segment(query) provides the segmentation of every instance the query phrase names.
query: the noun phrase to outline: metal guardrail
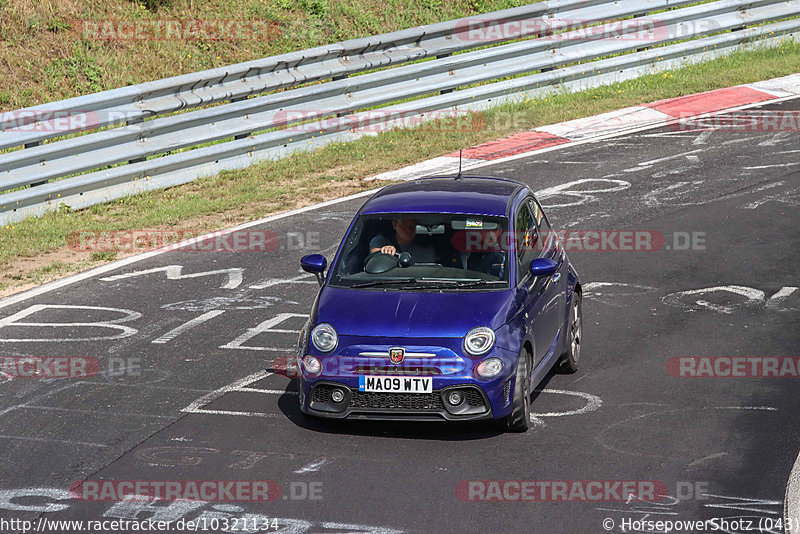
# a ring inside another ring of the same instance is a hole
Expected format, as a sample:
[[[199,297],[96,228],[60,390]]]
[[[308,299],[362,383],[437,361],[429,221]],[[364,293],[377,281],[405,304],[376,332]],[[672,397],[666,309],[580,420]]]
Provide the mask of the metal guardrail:
[[[40,184],[0,195],[0,221],[11,221],[64,204],[77,208],[145,190],[181,184],[222,170],[245,167],[259,160],[276,158],[329,143],[359,137],[362,124],[389,128],[414,115],[423,118],[430,112],[446,110],[456,113],[480,109],[526,94],[533,97],[557,90],[587,88],[729,53],[740,47],[772,46],[782,39],[795,39],[800,29],[800,0],[723,0],[685,7],[691,0],[618,0],[614,2],[559,0],[298,52],[229,67],[187,75],[49,104],[48,109],[86,112],[90,105],[103,112],[94,126],[104,126],[125,118],[128,122],[155,115],[347,75],[360,74],[243,100],[42,144],[0,155],[0,191]],[[486,32],[487,39],[464,39],[464,26],[478,18],[502,25],[519,22],[513,35]],[[53,137],[52,131],[0,132],[0,147],[37,143]],[[576,23],[591,24],[594,35],[613,35],[617,37],[587,41],[586,27],[543,36],[542,27]],[[619,19],[656,12],[647,22],[619,34]],[[358,111],[370,108],[390,110],[381,114]],[[394,68],[362,73],[382,65]],[[436,56],[428,61],[400,64]]]

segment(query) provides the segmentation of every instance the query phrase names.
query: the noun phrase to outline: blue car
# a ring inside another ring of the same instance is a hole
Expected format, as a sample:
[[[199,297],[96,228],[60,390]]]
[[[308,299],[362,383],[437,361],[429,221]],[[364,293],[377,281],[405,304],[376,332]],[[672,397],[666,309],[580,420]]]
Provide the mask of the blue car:
[[[529,187],[507,179],[459,176],[437,177],[399,183],[381,189],[364,204],[351,223],[328,271],[326,257],[315,253],[300,259],[303,270],[316,274],[321,287],[298,342],[300,410],[305,414],[328,418],[400,420],[499,420],[510,431],[525,432],[530,425],[530,393],[555,365],[565,372],[577,371],[582,339],[581,287],[579,277]]]

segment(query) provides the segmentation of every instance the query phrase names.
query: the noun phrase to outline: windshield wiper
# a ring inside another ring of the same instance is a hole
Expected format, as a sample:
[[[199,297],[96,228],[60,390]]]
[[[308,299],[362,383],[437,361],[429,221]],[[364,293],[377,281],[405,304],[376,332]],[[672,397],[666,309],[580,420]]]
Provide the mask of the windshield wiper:
[[[477,281],[470,281],[460,282],[454,286],[460,288],[467,288],[485,285],[492,284],[505,284],[506,282],[502,280],[479,280]]]
[[[470,280],[439,280],[421,279],[416,282],[427,288],[446,289],[468,288],[472,287],[499,283],[504,284],[505,282],[501,280],[482,280],[478,279]]]
[[[352,288],[357,288],[372,287],[381,285],[402,284],[415,283],[417,280],[414,278],[404,278],[400,279],[383,279],[360,283],[349,286]]]

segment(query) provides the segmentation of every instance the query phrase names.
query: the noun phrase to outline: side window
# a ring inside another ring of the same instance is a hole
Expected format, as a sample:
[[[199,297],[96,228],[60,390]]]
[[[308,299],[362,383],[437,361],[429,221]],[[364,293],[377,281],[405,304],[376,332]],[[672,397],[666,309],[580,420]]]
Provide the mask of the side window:
[[[528,266],[532,260],[536,257],[536,252],[535,241],[537,240],[536,229],[532,213],[527,203],[523,203],[520,207],[516,219],[516,249],[520,275],[519,278],[524,278],[528,271]]]
[[[540,256],[548,255],[552,250],[555,245],[556,236],[548,222],[541,207],[535,199],[530,199],[528,203],[533,216],[537,233],[537,246],[535,247]]]

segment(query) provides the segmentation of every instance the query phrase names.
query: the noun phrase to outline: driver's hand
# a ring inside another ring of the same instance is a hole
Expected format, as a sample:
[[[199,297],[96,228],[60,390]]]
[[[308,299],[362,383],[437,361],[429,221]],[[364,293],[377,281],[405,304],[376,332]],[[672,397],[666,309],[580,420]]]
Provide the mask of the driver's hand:
[[[394,246],[390,245],[386,245],[381,248],[380,251],[381,252],[385,254],[393,255],[396,253],[396,249]]]

